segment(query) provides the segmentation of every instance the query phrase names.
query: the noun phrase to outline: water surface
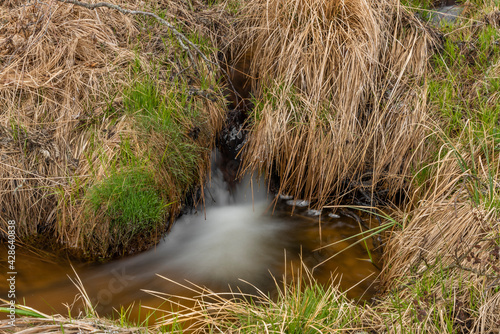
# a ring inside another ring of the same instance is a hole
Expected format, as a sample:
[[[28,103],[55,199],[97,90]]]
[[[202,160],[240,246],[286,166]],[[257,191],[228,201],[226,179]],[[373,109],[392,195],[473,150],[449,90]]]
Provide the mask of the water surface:
[[[139,304],[145,306],[169,308],[173,306],[141,290],[145,289],[189,297],[196,294],[160,277],[156,273],[183,284],[193,283],[220,292],[238,289],[251,293],[255,292],[254,286],[265,292],[273,293],[276,289],[274,276],[279,283],[284,275],[292,276],[292,268],[300,268],[301,260],[309,269],[350,245],[343,241],[332,247],[317,251],[318,247],[345,239],[360,232],[360,228],[357,222],[347,217],[334,218],[308,209],[307,203],[298,201],[291,216],[293,199],[285,198],[273,203],[273,196],[266,192],[265,184],[246,179],[229,192],[220,169],[212,172],[210,186],[205,197],[206,203],[177,220],[170,233],[154,248],[144,253],[103,264],[73,264],[82,281],[88,295],[100,315],[110,315],[122,305],[131,308],[132,318],[145,313],[145,309],[140,310]],[[75,277],[68,260],[46,261],[35,253],[18,249],[16,263],[18,273],[16,285],[18,301],[41,311],[49,313],[66,313],[66,306],[74,303],[78,290],[68,277]],[[322,284],[329,284],[334,276],[349,297],[367,299],[376,291],[373,282],[379,270],[370,262],[362,244],[353,247],[314,270],[314,275]],[[6,249],[1,249],[2,272],[6,272]],[[81,309],[81,304],[77,301],[73,306],[73,316]],[[7,282],[3,279],[0,286],[3,291],[7,291]]]

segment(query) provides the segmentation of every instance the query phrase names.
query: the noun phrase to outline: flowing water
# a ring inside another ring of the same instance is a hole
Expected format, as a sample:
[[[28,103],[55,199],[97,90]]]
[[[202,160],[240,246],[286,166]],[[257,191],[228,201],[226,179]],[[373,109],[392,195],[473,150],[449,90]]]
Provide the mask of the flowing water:
[[[307,202],[285,198],[273,202],[273,196],[267,193],[265,184],[248,178],[235,186],[229,187],[220,170],[214,170],[205,197],[205,206],[201,206],[177,220],[170,233],[155,248],[143,253],[104,264],[73,264],[90,298],[100,315],[110,315],[122,305],[126,307],[132,304],[132,318],[139,318],[140,305],[157,307],[164,301],[141,290],[145,289],[183,296],[193,296],[192,292],[164,279],[160,275],[184,284],[188,281],[221,292],[237,288],[250,293],[256,291],[248,282],[261,290],[271,293],[276,290],[274,276],[278,282],[286,275],[292,275],[291,268],[299,268],[302,261],[309,269],[348,246],[350,242],[342,242],[322,250],[316,250],[318,247],[342,240],[360,232],[360,225],[354,220],[345,216],[338,217],[331,213],[307,210]],[[17,277],[16,286],[18,301],[46,313],[67,312],[63,303],[72,304],[79,291],[67,276],[76,277],[68,261],[48,261],[39,255],[19,248],[16,257]],[[373,283],[378,271],[369,259],[363,244],[358,244],[314,270],[314,275],[322,284],[328,284],[334,277],[349,297],[369,299],[375,290]],[[6,249],[0,249],[2,262],[2,272],[6,272]],[[5,299],[7,288],[6,279],[2,279],[0,287]],[[71,314],[77,313],[80,304],[76,303]]]

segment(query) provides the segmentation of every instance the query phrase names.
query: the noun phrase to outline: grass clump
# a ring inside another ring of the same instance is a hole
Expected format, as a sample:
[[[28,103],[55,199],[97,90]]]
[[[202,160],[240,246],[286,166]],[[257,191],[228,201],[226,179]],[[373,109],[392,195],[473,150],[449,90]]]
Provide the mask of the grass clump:
[[[404,187],[411,170],[420,164],[422,154],[420,144],[425,136],[424,124],[428,116],[425,107],[425,88],[422,84],[433,42],[432,29],[427,28],[397,1],[301,1],[249,1],[243,10],[241,27],[244,37],[243,53],[253,54],[250,70],[253,92],[257,108],[250,131],[251,137],[243,153],[243,170],[258,171],[270,175],[275,171],[280,179],[280,192],[307,199],[319,206],[338,202],[348,188],[358,188],[362,184],[371,191],[385,188],[390,198]]]
[[[152,175],[144,171],[133,169],[114,174],[107,178],[101,184],[96,184],[88,190],[89,201],[94,214],[97,214],[102,211],[111,219],[110,228],[120,230],[122,235],[130,234],[155,228],[159,224],[165,220],[166,205],[157,190]]]
[[[365,309],[348,298],[333,284],[325,287],[315,282],[306,268],[306,273],[299,269],[295,274],[300,275],[290,281],[285,280],[282,286],[276,282],[277,294],[272,297],[258,290],[253,294],[245,294],[237,292],[225,293],[216,293],[208,289],[195,285],[186,285],[176,282],[180,287],[195,293],[194,297],[186,299],[194,306],[185,309],[170,311],[164,309],[154,310],[166,314],[157,322],[156,327],[169,328],[180,325],[183,329],[175,332],[186,332],[205,333],[209,332],[226,333],[319,333],[332,333],[338,329],[349,330],[361,330],[365,328],[364,320],[370,315],[375,315],[369,307]],[[168,303],[170,299],[162,293],[151,292]]]
[[[204,178],[211,148],[223,119],[224,99],[214,68],[210,68],[198,55],[184,49],[169,29],[153,20],[123,15],[116,11],[104,8],[92,10],[56,1],[46,3],[32,2],[26,5],[15,2],[0,5],[3,34],[0,38],[0,141],[3,167],[1,173],[5,191],[0,194],[0,201],[5,219],[0,222],[0,229],[5,230],[7,219],[18,221],[17,236],[23,240],[33,240],[40,235],[49,245],[58,245],[86,258],[106,258],[123,253],[122,237],[114,234],[118,225],[127,230],[123,235],[138,242],[130,251],[148,248],[158,240],[168,221],[178,213],[187,192]],[[207,28],[215,21],[224,26],[225,18],[219,4],[207,7],[197,2],[146,3],[144,10],[155,10],[177,26],[211,60],[223,39]],[[140,232],[131,226],[151,225],[157,224],[154,237],[142,238],[145,228]],[[139,188],[152,187],[141,194],[132,192],[133,185]],[[205,14],[203,21],[196,18],[192,11]],[[119,6],[132,7],[136,4],[124,2]],[[98,198],[104,201],[99,207]]]

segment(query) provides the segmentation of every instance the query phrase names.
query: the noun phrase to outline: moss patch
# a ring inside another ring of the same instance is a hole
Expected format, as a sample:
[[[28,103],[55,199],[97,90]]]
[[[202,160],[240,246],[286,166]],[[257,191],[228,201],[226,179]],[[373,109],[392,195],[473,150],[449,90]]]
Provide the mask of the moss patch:
[[[111,175],[102,182],[93,186],[88,193],[90,204],[94,214],[98,214],[102,210],[111,220],[110,228],[117,228],[125,236],[149,229],[153,229],[164,220],[166,205],[157,190],[152,175],[143,170],[137,169],[134,169]]]

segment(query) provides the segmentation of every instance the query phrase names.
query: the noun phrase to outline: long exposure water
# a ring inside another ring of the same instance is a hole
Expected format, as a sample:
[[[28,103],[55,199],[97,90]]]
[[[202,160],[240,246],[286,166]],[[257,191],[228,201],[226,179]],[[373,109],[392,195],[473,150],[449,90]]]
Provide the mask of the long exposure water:
[[[188,281],[221,292],[237,289],[251,293],[255,291],[252,285],[263,291],[271,293],[276,290],[275,278],[279,282],[284,275],[292,275],[292,268],[299,268],[302,260],[305,266],[311,268],[352,243],[345,241],[319,251],[318,247],[343,240],[360,232],[359,223],[348,217],[308,210],[305,202],[283,197],[273,203],[273,196],[266,192],[266,184],[247,178],[230,191],[220,170],[213,170],[210,183],[205,196],[205,203],[177,220],[169,234],[155,248],[143,253],[103,264],[73,264],[90,299],[100,315],[110,315],[122,305],[126,307],[132,305],[132,317],[138,317],[140,310],[139,305],[155,307],[162,305],[162,300],[143,291],[145,289],[183,296],[192,296],[193,292],[166,280],[156,274],[184,284]],[[69,262],[63,260],[51,261],[40,255],[27,250],[18,249],[16,263],[18,274],[16,284],[18,301],[46,313],[67,313],[65,304],[71,305],[79,292],[68,277],[76,278]],[[349,297],[369,299],[375,290],[373,283],[378,271],[369,259],[363,243],[352,247],[314,270],[314,277],[324,284],[329,284],[334,276]],[[1,248],[2,270],[6,272],[7,249]],[[3,279],[0,286],[6,299],[7,283]],[[81,305],[78,301],[73,307],[72,314],[77,314]]]

